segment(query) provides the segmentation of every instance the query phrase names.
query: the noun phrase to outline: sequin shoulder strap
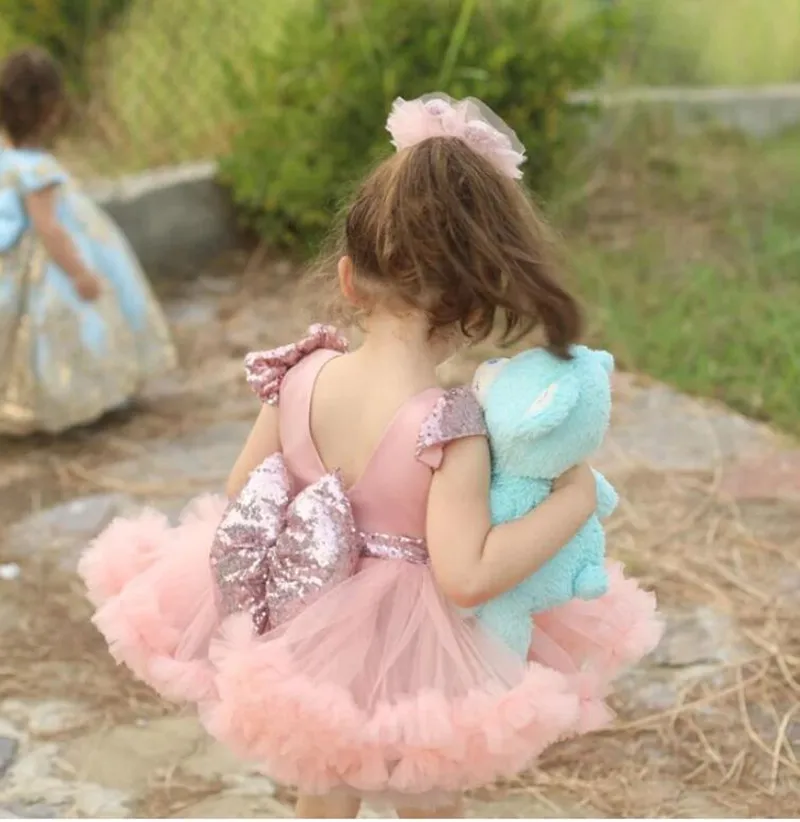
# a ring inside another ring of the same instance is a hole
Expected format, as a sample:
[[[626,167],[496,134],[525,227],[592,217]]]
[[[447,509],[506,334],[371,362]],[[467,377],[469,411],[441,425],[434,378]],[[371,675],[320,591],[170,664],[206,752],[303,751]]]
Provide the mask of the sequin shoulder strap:
[[[444,448],[447,444],[455,440],[475,436],[487,436],[487,431],[482,410],[471,388],[464,386],[445,390],[423,422],[418,435],[416,446],[416,458],[433,469],[439,468],[443,460]]]

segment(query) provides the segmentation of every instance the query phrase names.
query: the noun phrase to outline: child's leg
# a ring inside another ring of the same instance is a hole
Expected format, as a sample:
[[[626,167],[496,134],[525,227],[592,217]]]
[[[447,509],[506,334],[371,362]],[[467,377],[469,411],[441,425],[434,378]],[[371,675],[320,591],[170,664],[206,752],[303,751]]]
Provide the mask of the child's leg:
[[[345,819],[356,818],[359,812],[361,802],[359,798],[345,795],[321,796],[312,796],[300,795],[296,803],[295,816],[302,819]]]
[[[428,810],[417,808],[397,808],[397,814],[400,819],[454,819],[463,818],[463,801],[460,797],[450,805]]]

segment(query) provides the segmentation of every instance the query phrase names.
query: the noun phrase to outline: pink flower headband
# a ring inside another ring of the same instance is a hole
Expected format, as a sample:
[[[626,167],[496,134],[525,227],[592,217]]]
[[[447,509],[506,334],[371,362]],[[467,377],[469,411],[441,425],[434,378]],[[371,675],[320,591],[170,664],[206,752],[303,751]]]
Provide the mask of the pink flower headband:
[[[513,131],[482,102],[474,98],[457,101],[442,93],[434,93],[409,101],[399,98],[394,102],[386,127],[392,138],[392,143],[398,151],[413,146],[431,137],[446,136],[459,138],[478,153],[486,157],[500,172],[513,179],[520,179],[523,175],[520,167],[525,159],[525,149]]]

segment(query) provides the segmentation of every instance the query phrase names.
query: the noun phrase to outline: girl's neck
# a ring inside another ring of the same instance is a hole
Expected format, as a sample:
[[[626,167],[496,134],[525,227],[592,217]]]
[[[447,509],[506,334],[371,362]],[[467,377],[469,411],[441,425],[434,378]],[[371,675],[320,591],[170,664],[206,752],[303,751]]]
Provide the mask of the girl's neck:
[[[38,141],[34,139],[20,141],[18,142],[13,141],[8,135],[3,132],[0,132],[0,147],[8,148],[9,149],[35,151],[46,151],[43,145]]]
[[[366,322],[364,340],[357,353],[360,359],[379,368],[390,369],[399,376],[403,374],[416,377],[421,382],[435,382],[436,368],[446,355],[442,345],[434,342],[431,338],[427,321],[424,316],[410,315],[399,316],[388,312],[375,311]]]

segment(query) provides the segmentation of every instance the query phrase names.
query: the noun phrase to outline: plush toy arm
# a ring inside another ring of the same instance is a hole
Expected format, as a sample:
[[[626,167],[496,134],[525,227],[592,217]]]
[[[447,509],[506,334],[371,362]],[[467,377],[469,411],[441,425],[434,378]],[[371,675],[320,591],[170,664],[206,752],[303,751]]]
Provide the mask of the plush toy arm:
[[[593,470],[597,486],[597,515],[601,520],[606,518],[611,515],[618,505],[619,499],[618,494],[610,483],[600,472]]]

